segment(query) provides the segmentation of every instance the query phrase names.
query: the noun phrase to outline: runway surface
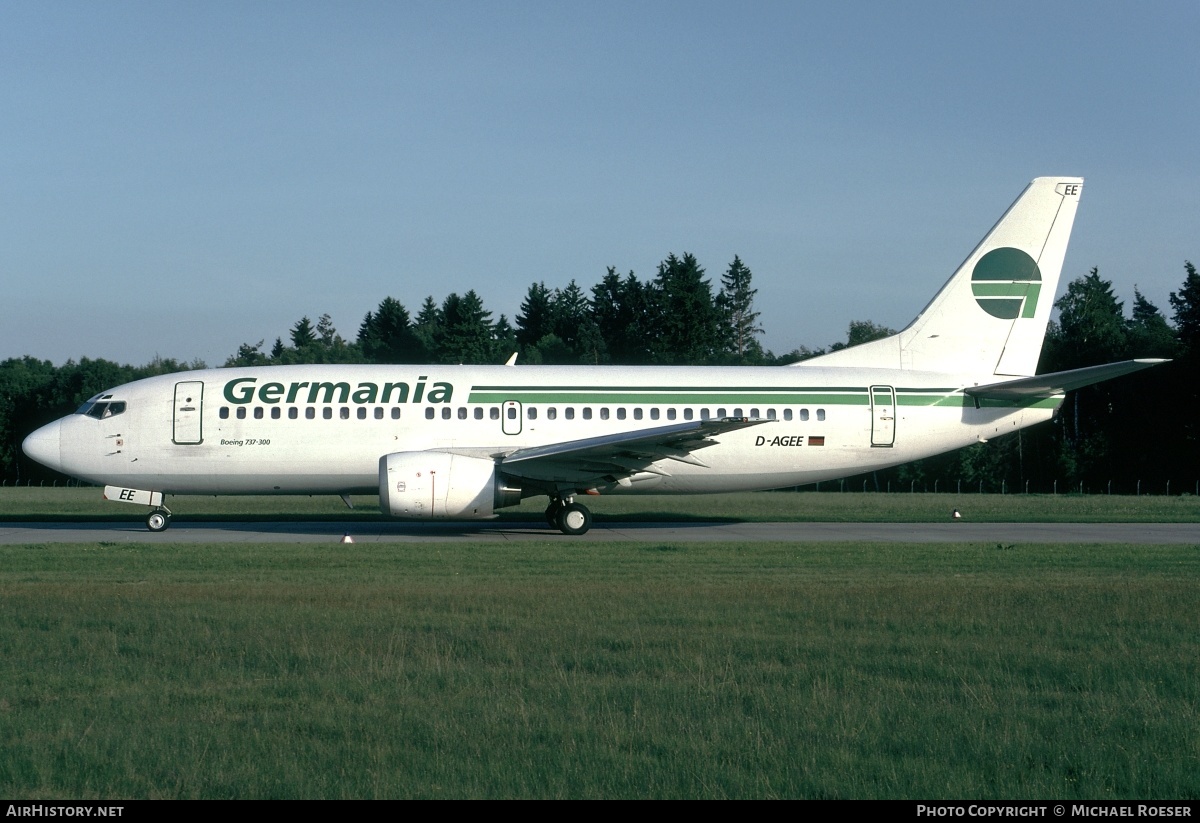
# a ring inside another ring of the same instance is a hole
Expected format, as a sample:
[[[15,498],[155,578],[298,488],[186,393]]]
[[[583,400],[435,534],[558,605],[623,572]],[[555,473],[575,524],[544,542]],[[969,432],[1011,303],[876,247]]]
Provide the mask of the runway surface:
[[[973,523],[960,521],[940,523],[756,523],[596,522],[588,534],[570,538],[537,522],[434,523],[344,522],[213,522],[175,522],[166,532],[152,533],[139,523],[0,523],[0,544],[75,543],[110,541],[145,543],[339,542],[347,534],[357,543],[378,543],[555,540],[571,546],[603,541],[680,542],[739,541],[760,542],[897,542],[946,543],[950,542],[1195,544],[1200,546],[1200,524]]]

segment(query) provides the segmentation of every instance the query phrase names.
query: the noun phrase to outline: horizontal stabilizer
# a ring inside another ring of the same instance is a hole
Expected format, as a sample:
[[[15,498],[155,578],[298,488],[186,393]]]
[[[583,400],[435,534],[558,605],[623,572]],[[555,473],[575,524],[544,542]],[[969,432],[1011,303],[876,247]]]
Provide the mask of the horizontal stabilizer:
[[[966,388],[964,392],[971,396],[1001,399],[1013,399],[1056,395],[1171,361],[1163,359],[1136,359],[1121,362],[1041,375],[985,385]]]

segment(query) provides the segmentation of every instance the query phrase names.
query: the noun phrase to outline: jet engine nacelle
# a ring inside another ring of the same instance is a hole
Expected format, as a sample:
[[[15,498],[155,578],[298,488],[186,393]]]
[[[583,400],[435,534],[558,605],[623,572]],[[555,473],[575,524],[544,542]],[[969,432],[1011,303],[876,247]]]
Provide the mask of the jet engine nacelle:
[[[493,517],[495,509],[518,504],[521,498],[521,489],[505,486],[498,475],[493,460],[431,451],[427,452],[403,452],[384,455],[380,460],[380,507],[384,513],[394,517],[444,519],[472,519]]]

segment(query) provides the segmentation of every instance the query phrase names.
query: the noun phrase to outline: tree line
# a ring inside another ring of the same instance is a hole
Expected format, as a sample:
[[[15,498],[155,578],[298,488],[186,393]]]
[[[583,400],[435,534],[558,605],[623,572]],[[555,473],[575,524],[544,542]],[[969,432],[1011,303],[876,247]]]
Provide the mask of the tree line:
[[[281,336],[265,351],[265,340],[243,344],[224,365],[239,366],[316,362],[485,364],[505,362],[515,351],[523,364],[588,365],[768,364],[780,361],[761,347],[751,271],[735,256],[716,291],[694,255],[670,256],[659,265],[655,278],[642,282],[632,271],[622,277],[613,267],[588,293],[573,279],[563,288],[551,288],[541,281],[529,286],[514,322],[502,314],[495,320],[475,290],[451,294],[440,303],[427,296],[414,317],[402,302],[389,296],[365,316],[352,343],[338,334],[326,314],[315,323],[303,317],[291,329],[286,342]]]
[[[660,263],[654,276],[644,280],[611,268],[588,292],[572,279],[564,288],[531,283],[513,321],[501,313],[496,320],[473,290],[436,300],[428,295],[414,317],[400,300],[390,296],[366,313],[352,341],[339,334],[328,315],[300,319],[268,348],[265,339],[243,344],[223,364],[228,367],[307,363],[504,363],[515,351],[521,364],[578,365],[782,365],[893,334],[893,330],[866,320],[850,321],[846,340],[776,355],[763,347],[751,271],[736,255],[715,286],[694,256],[672,254]],[[1193,492],[1200,475],[1200,425],[1194,412],[1200,366],[1200,276],[1188,261],[1182,286],[1170,295],[1171,320],[1135,289],[1130,315],[1097,268],[1069,283],[1048,331],[1038,372],[1058,371],[1137,357],[1172,357],[1169,365],[1070,393],[1055,421],[998,440],[852,480],[851,488],[951,490],[961,484],[990,491],[1100,491],[1133,492],[1138,479],[1147,483],[1145,490]],[[101,389],[149,376],[204,367],[205,363],[158,359],[139,367],[86,359],[57,366],[28,356],[0,362],[0,479],[23,482],[53,477],[20,453],[20,442],[29,431],[67,413]]]

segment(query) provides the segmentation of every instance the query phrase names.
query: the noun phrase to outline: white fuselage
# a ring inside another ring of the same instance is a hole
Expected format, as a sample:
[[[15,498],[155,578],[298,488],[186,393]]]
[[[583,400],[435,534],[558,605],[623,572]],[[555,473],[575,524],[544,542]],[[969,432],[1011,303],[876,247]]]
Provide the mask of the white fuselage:
[[[646,472],[597,488],[603,493],[701,493],[777,488],[831,479],[900,464],[995,437],[1049,419],[1062,396],[1019,403],[978,403],[961,390],[976,383],[970,376],[899,370],[821,367],[613,367],[302,365],[196,371],[150,378],[115,388],[98,397],[98,402],[126,404],[111,416],[71,415],[32,434],[25,447],[39,460],[89,482],[182,494],[364,493],[378,491],[380,457],[396,452],[439,451],[496,459],[521,449],[696,420],[746,417],[770,422],[718,435],[715,445],[695,451],[694,460],[662,459]]]

